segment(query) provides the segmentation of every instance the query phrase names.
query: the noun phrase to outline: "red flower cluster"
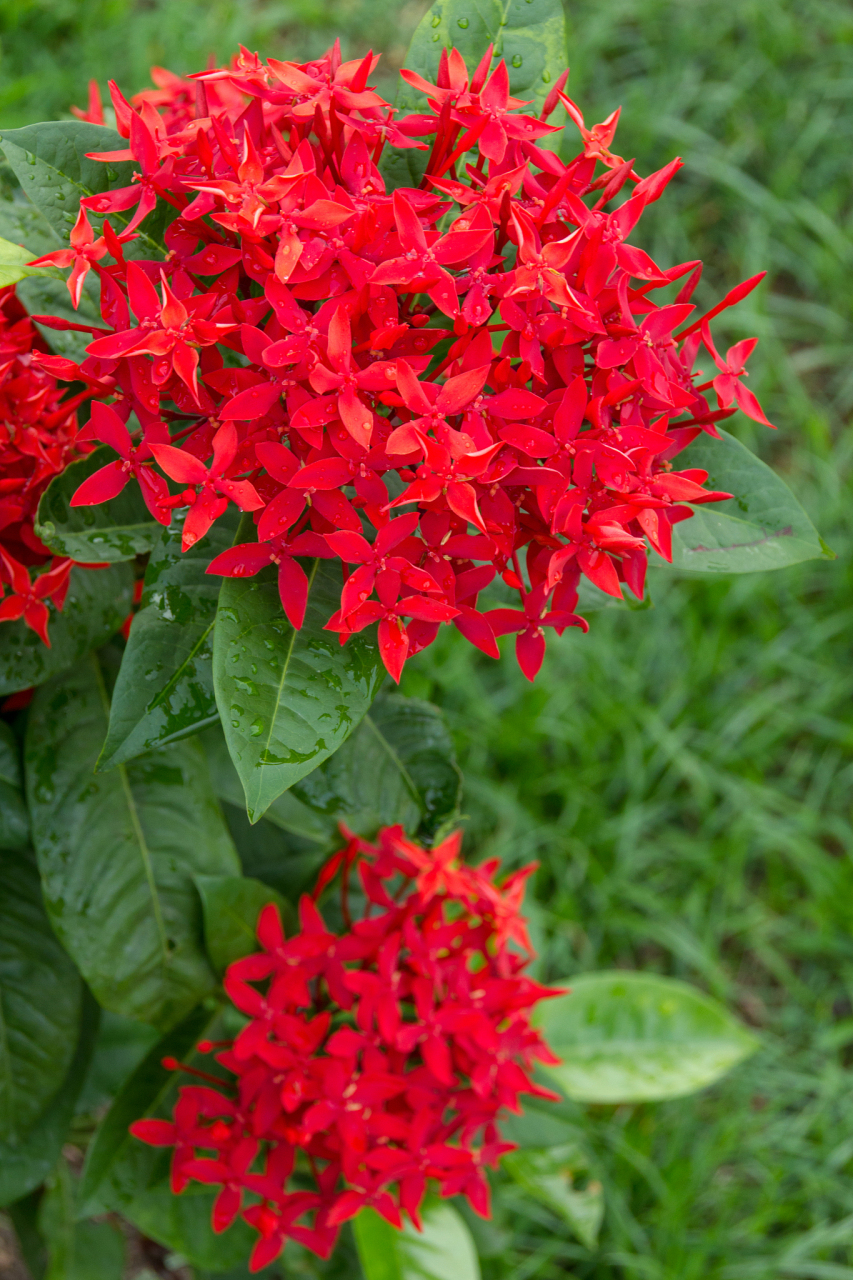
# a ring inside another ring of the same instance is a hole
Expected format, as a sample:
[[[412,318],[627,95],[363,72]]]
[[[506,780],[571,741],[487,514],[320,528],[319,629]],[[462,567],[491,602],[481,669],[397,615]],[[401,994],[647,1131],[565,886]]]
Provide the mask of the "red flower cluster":
[[[490,72],[491,49],[471,75],[458,52],[443,53],[436,86],[405,70],[404,79],[427,95],[428,111],[401,119],[367,84],[377,59],[342,62],[337,44],[324,57],[300,66],[241,52],[230,67],[180,79],[157,69],[157,86],[130,103],[111,85],[117,122],[129,148],[95,158],[134,160],[139,170],[127,187],[85,198],[70,249],[38,261],[72,264],[72,296],[90,268],[100,275],[103,319],[77,376],[107,400],[91,430],[121,455],[77,492],[77,504],[105,501],[135,475],[157,520],[188,504],[184,549],[200,539],[231,501],[255,517],[258,538],[217,557],[208,572],[244,577],[275,563],[285,612],[295,628],[303,621],[308,583],[299,556],[339,557],[346,568],[341,607],[327,623],[342,639],[377,621],[382,658],[396,681],[407,657],[432,642],[441,622],[451,622],[481,650],[497,657],[496,636],[515,632],[521,669],[532,679],[544,656],[544,628],[587,627],[575,611],[581,574],[607,593],[643,595],[648,543],[669,559],[672,524],[692,516],[691,505],[729,497],[705,490],[705,471],[672,469],[673,457],[737,406],[764,423],[763,411],[741,380],[752,342],[736,344],[724,363],[713,346],[707,321],[751,291],[760,275],[735,289],[703,319],[690,319],[700,262],[663,269],[627,239],[681,165],[677,159],[645,179],[611,149],[618,113],[589,130],[559,79],[537,120],[511,95],[504,62]],[[377,163],[388,149],[426,146],[432,138],[421,186],[387,191]],[[168,206],[167,261],[125,260],[124,248],[144,219],[163,203]],[[584,149],[566,164],[544,145],[558,130],[546,120],[562,104],[581,134]],[[519,609],[477,610],[478,596],[497,574],[519,595]],[[136,208],[126,231],[95,237],[87,218]],[[692,366],[703,344],[721,372],[704,384]],[[686,277],[674,300],[657,305],[650,295]],[[171,493],[156,466],[181,488]]]
[[[272,904],[261,911],[257,933],[263,950],[231,964],[225,976],[225,991],[249,1021],[233,1043],[215,1055],[230,1079],[182,1087],[171,1122],[149,1118],[132,1124],[131,1133],[149,1144],[173,1146],[172,1187],[179,1194],[191,1179],[221,1187],[212,1214],[214,1231],[225,1231],[241,1210],[246,1192],[254,1202],[241,1213],[260,1234],[249,1267],[255,1271],[275,1260],[289,1236],[326,1258],[334,1246],[340,1225],[368,1204],[399,1228],[404,1210],[417,1227],[428,1178],[438,1182],[442,1196],[465,1195],[478,1214],[489,1214],[489,1190],[484,1171],[513,1146],[501,1141],[498,1125],[501,1108],[517,1111],[520,1092],[554,1097],[529,1079],[532,1060],[555,1061],[528,1017],[534,1003],[558,992],[535,984],[522,972],[532,951],[519,910],[530,866],[496,885],[497,859],[473,869],[459,862],[459,833],[429,852],[408,840],[399,826],[382,830],[375,847],[354,836],[325,866],[313,895],[300,903],[301,932],[286,940],[278,911]],[[340,870],[345,933],[330,932],[313,901]],[[362,918],[350,923],[347,902],[348,877],[357,865],[366,905]]]
[[[0,291],[0,595],[0,621],[23,619],[49,647],[47,599],[61,610],[65,599],[72,560],[54,557],[35,535],[33,524],[39,500],[51,479],[73,459],[77,429],[76,410],[80,398],[62,400],[64,392],[44,366],[43,354],[47,349],[11,286]],[[32,577],[30,572],[50,562],[50,568]]]

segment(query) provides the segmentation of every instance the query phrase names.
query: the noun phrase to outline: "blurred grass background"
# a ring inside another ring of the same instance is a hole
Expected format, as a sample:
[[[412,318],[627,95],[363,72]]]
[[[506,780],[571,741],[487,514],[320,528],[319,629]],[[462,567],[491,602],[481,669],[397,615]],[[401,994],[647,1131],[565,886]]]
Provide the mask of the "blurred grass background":
[[[585,1250],[546,1210],[500,1195],[495,1225],[480,1233],[486,1280],[574,1275],[601,1280],[763,1280],[778,1277],[853,1280],[853,654],[851,472],[853,383],[851,154],[853,139],[853,7],[829,0],[573,0],[569,10],[570,91],[594,121],[622,103],[619,149],[646,172],[681,153],[686,167],[645,221],[640,242],[664,264],[700,256],[708,262],[700,303],[762,268],[769,280],[719,328],[728,338],[759,334],[752,381],[779,433],[736,418],[731,428],[786,475],[839,559],[766,575],[707,581],[652,576],[653,611],[595,615],[590,634],[552,642],[542,675],[532,688],[519,675],[510,652],[495,665],[450,634],[407,668],[404,691],[437,700],[451,718],[465,772],[470,847],[516,863],[539,858],[537,921],[549,977],[617,964],[660,971],[693,980],[740,1012],[761,1034],[763,1050],[718,1086],[697,1097],[663,1105],[578,1112],[608,1198],[599,1250]],[[386,53],[385,87],[426,4],[418,0],[396,7],[374,0],[209,0],[0,0],[0,122],[11,125],[64,115],[70,102],[85,103],[88,76],[139,90],[153,62],[181,72],[227,56],[240,41],[265,54],[296,58],[321,51],[337,33],[349,55],[372,47]]]

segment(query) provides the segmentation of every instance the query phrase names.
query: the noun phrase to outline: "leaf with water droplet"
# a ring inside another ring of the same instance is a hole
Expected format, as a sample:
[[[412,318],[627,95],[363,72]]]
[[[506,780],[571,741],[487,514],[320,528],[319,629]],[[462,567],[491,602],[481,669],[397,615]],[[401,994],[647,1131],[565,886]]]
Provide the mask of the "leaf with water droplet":
[[[111,563],[128,560],[152,550],[160,537],[162,528],[152,517],[145,504],[137,483],[132,480],[118,496],[97,506],[71,507],[71,499],[84,480],[117,458],[116,451],[105,445],[73,463],[51,481],[40,500],[35,525],[36,535],[56,554],[71,557],[81,563]]]

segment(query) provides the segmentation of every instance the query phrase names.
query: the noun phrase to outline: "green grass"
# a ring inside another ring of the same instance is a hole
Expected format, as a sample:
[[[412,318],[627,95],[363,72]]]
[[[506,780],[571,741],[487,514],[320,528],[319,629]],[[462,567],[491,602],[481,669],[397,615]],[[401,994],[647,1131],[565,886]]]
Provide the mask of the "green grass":
[[[853,140],[853,9],[834,0],[573,0],[570,10],[571,92],[593,121],[623,103],[619,149],[647,171],[680,152],[686,167],[650,216],[643,244],[664,263],[701,256],[708,262],[701,303],[763,267],[771,277],[720,331],[761,336],[752,377],[779,435],[735,418],[734,430],[784,472],[840,559],[767,575],[713,581],[654,576],[653,611],[597,614],[587,638],[572,632],[553,644],[536,686],[526,684],[510,656],[491,664],[450,633],[406,669],[405,690],[438,700],[452,721],[465,771],[469,848],[517,864],[535,857],[546,968],[551,977],[617,964],[686,977],[726,1002],[760,1032],[763,1050],[715,1088],[683,1102],[577,1113],[608,1197],[600,1251],[587,1252],[547,1213],[501,1190],[495,1226],[480,1234],[486,1280],[574,1275],[601,1280],[760,1280],[778,1277],[853,1280],[853,602],[850,409],[853,402],[851,147]],[[13,125],[64,112],[69,101],[83,102],[89,74],[140,89],[151,60],[182,71],[224,54],[240,39],[266,53],[297,57],[341,32],[347,52],[384,48],[394,65],[423,6],[394,9],[375,0],[275,3],[6,0],[0,6],[0,121]]]

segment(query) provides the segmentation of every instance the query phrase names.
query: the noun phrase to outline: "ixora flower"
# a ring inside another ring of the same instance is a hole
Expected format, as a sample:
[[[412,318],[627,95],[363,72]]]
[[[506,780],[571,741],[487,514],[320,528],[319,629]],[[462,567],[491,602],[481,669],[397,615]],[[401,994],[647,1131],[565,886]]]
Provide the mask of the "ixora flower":
[[[172,1189],[179,1194],[191,1180],[220,1187],[211,1216],[214,1231],[225,1231],[240,1213],[259,1233],[249,1268],[256,1271],[274,1261],[289,1237],[327,1258],[334,1246],[341,1224],[369,1205],[398,1228],[403,1212],[420,1228],[419,1210],[431,1180],[445,1196],[464,1195],[477,1213],[489,1216],[489,1189],[484,1170],[514,1147],[500,1138],[500,1113],[519,1111],[519,1094],[556,1097],[530,1080],[534,1061],[556,1061],[529,1019],[536,1002],[562,992],[538,985],[523,973],[533,954],[520,908],[531,865],[497,882],[498,860],[472,868],[461,861],[459,832],[429,851],[407,839],[401,826],[382,829],[375,846],[344,830],[348,842],[323,868],[312,897],[304,896],[299,907],[300,931],[287,938],[276,905],[263,907],[256,931],[261,950],[229,965],[224,990],[247,1021],[233,1042],[198,1045],[200,1053],[215,1052],[222,1078],[164,1059],[166,1067],[198,1074],[208,1083],[181,1085],[172,1120],[142,1119],[130,1126],[134,1136],[152,1145],[173,1147]],[[344,933],[332,933],[317,908],[317,898],[339,873]],[[364,912],[352,921],[348,904],[352,871],[359,875]]]
[[[765,423],[764,411],[742,381],[754,341],[739,342],[721,359],[707,321],[746,295],[763,277],[753,276],[702,318],[691,302],[702,264],[662,266],[628,241],[647,207],[662,196],[681,160],[643,178],[612,149],[619,113],[588,129],[561,76],[536,119],[510,93],[506,67],[488,52],[472,72],[457,51],[443,52],[435,85],[405,70],[408,85],[425,93],[425,111],[402,118],[368,85],[376,58],[343,62],[337,44],[322,57],[302,65],[259,58],[243,49],[230,66],[181,79],[158,70],[155,88],[130,101],[111,83],[116,120],[128,148],[93,157],[137,165],[131,185],[84,198],[70,247],[38,261],[73,265],[69,287],[75,303],[87,271],[99,275],[104,324],[74,373],[111,409],[91,429],[120,455],[74,496],[77,506],[107,500],[123,479],[138,482],[156,519],[189,505],[182,543],[188,551],[232,503],[255,520],[257,535],[213,560],[207,572],[243,578],[276,563],[283,609],[294,628],[302,625],[308,584],[297,556],[337,558],[344,568],[342,604],[326,624],[341,640],[377,621],[381,656],[396,681],[408,657],[432,642],[442,623],[452,623],[480,650],[497,657],[497,636],[515,632],[518,662],[531,680],[544,660],[545,630],[588,626],[577,611],[581,576],[611,596],[643,596],[649,546],[670,560],[673,525],[692,516],[694,506],[731,496],[706,489],[707,472],[675,464],[681,450],[738,409]],[[166,205],[165,260],[124,257],[145,217]],[[388,190],[383,162],[400,147],[425,152],[421,185]],[[518,598],[518,609],[479,607],[479,596],[497,576]],[[552,148],[563,127],[579,132],[581,151],[566,162]],[[94,236],[89,216],[129,214],[125,230]],[[692,367],[703,348],[715,367],[708,382]],[[567,126],[548,122],[556,110],[567,113]],[[100,119],[95,95],[84,118]]]
[[[40,497],[49,483],[79,452],[76,410],[83,396],[68,398],[52,372],[47,347],[11,287],[0,290],[0,593],[0,621],[22,620],[48,645],[48,599],[61,611],[66,596],[72,560],[53,556],[34,533],[34,519]]]

